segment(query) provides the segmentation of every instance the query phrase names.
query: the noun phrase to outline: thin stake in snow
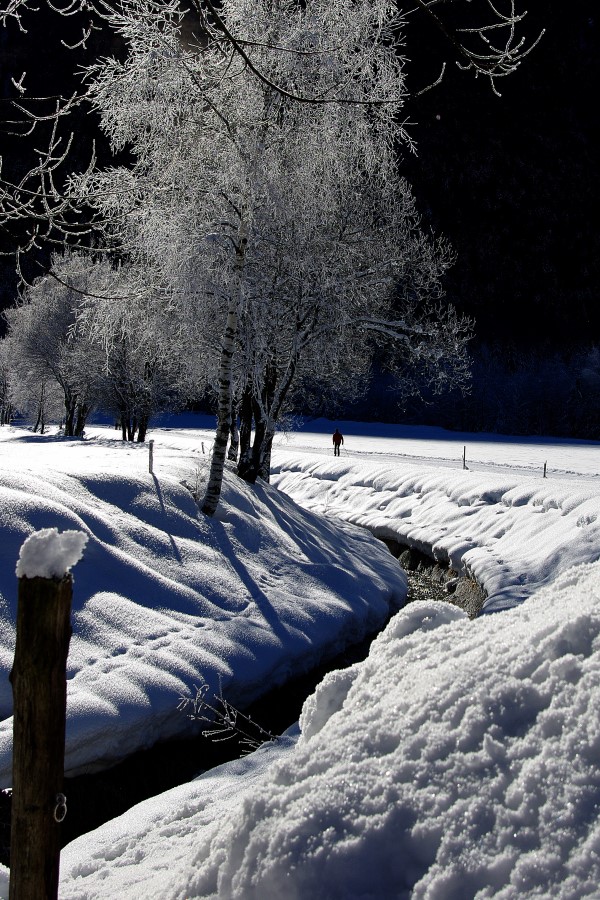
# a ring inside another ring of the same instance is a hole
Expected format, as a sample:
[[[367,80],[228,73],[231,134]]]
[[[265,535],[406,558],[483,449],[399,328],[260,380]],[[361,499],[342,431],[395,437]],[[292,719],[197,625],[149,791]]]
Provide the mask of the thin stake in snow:
[[[464,446],[463,449],[463,470],[465,470],[467,469],[466,462],[466,446]]]
[[[543,477],[546,478],[547,476],[547,463],[545,460],[543,470]]]
[[[154,440],[150,440],[149,443],[149,473],[153,475],[153,458],[154,444]]]
[[[11,821],[10,900],[55,900],[58,895],[60,851],[60,823],[66,815],[66,799],[62,791],[63,785],[66,714],[66,664],[71,633],[72,577],[69,570],[81,557],[88,536],[78,531],[59,532],[53,528],[35,532],[22,545],[16,571],[18,579],[18,605],[15,656],[10,678],[14,701],[13,728],[13,788]]]

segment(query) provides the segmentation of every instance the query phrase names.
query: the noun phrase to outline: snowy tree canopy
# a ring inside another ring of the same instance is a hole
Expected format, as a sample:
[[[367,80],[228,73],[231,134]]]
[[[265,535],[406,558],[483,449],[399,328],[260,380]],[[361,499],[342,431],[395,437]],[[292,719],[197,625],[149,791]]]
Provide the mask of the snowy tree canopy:
[[[221,13],[229,28],[251,48],[262,79],[207,25],[199,41],[184,31],[184,14],[173,5],[153,17],[145,0],[137,0],[112,15],[112,25],[128,44],[126,59],[101,61],[88,72],[89,94],[115,150],[132,148],[135,165],[87,175],[72,181],[73,194],[98,208],[108,242],[115,240],[172,299],[181,316],[200,316],[205,328],[204,344],[212,348],[219,399],[219,430],[213,458],[214,472],[204,507],[214,511],[236,393],[255,422],[255,447],[242,446],[241,472],[251,479],[268,475],[269,452],[276,421],[297,378],[322,375],[324,359],[331,373],[363,372],[374,345],[386,340],[428,365],[433,373],[460,380],[464,375],[468,325],[435,303],[441,295],[439,280],[451,258],[446,246],[423,235],[408,186],[396,173],[397,147],[406,137],[397,117],[403,102],[403,63],[393,47],[400,21],[388,3],[308,3],[301,9],[289,2],[224,3]],[[290,94],[294,92],[318,102],[300,102]],[[273,84],[288,85],[288,92],[274,91]],[[403,286],[394,309],[393,290]]]

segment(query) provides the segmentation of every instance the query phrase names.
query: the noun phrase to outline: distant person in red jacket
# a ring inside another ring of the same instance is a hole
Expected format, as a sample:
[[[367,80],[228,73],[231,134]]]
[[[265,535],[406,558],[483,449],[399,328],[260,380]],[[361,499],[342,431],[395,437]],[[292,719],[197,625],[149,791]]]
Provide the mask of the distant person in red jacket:
[[[336,429],[332,438],[334,449],[334,456],[340,456],[340,445],[343,445],[344,440],[342,435],[336,427]]]

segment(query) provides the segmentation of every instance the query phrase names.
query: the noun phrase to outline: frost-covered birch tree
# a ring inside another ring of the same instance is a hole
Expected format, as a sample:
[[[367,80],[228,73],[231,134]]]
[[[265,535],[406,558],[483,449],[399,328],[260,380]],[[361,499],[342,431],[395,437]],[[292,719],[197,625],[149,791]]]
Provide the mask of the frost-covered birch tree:
[[[2,353],[9,371],[9,394],[12,404],[41,424],[55,418],[57,387],[62,393],[65,436],[81,436],[90,408],[97,407],[113,414],[121,427],[123,439],[144,441],[150,417],[165,409],[172,409],[189,400],[205,387],[201,368],[192,352],[193,333],[189,324],[172,317],[169,302],[149,288],[143,275],[127,263],[114,264],[106,258],[73,251],[52,256],[51,273],[41,277],[23,291],[20,302],[6,313],[9,333],[3,344]]]
[[[110,22],[128,44],[126,60],[106,60],[90,70],[90,95],[115,149],[129,147],[135,155],[135,165],[74,180],[73,193],[98,207],[107,222],[106,238],[118,242],[155,283],[168,292],[180,316],[199,318],[204,328],[197,351],[212,356],[218,395],[218,423],[204,510],[211,514],[218,502],[232,415],[234,381],[255,423],[254,447],[243,446],[239,472],[249,479],[268,474],[269,453],[276,422],[297,378],[323,369],[323,360],[346,359],[347,372],[360,362],[362,371],[377,337],[393,342],[404,355],[417,354],[436,371],[464,372],[465,327],[460,320],[440,307],[436,321],[430,304],[441,296],[439,279],[449,261],[445,247],[422,234],[408,186],[396,173],[398,143],[407,139],[400,123],[404,80],[403,63],[395,48],[400,20],[388,0],[295,3],[290,0],[225,0],[220,9],[220,28],[205,17],[201,33],[191,35],[176,3],[161,5],[133,0],[113,14]],[[400,307],[392,305],[396,284],[409,285]]]
[[[144,274],[123,263],[115,266],[103,260],[95,263],[104,277],[101,294],[87,295],[81,305],[78,324],[100,355],[101,367],[97,374],[97,403],[104,410],[113,414],[121,429],[123,440],[144,442],[151,417],[164,410],[173,410],[197,396],[205,387],[202,370],[193,352],[194,332],[171,314],[170,304],[147,284]]]
[[[42,414],[53,392],[50,382],[58,386],[62,394],[63,410],[63,426],[65,436],[81,437],[95,398],[95,382],[98,371],[98,352],[84,330],[79,327],[79,314],[85,294],[89,289],[89,261],[77,254],[69,254],[62,258],[54,257],[53,266],[62,276],[44,275],[25,288],[17,305],[5,313],[9,331],[7,342],[12,379],[15,384],[12,392],[31,408],[33,398]]]
[[[315,212],[296,222],[291,216],[277,242],[267,226],[261,236],[271,235],[259,256],[262,276],[254,278],[252,294],[244,309],[240,330],[240,353],[243,359],[246,382],[240,409],[242,437],[238,470],[247,480],[268,479],[271,446],[277,422],[290,399],[315,382],[335,384],[340,393],[360,395],[368,385],[372,355],[388,344],[392,360],[420,362],[432,380],[448,378],[455,385],[465,380],[467,369],[465,348],[470,326],[437,301],[441,292],[440,279],[451,258],[444,244],[427,239],[421,231],[407,184],[391,177],[376,209],[358,184],[351,192],[340,183],[327,199],[326,212],[319,208],[322,196],[313,190]],[[403,280],[411,284],[411,293],[400,297],[398,287]],[[254,438],[250,447],[251,419]],[[311,206],[311,200],[305,200],[304,209]]]

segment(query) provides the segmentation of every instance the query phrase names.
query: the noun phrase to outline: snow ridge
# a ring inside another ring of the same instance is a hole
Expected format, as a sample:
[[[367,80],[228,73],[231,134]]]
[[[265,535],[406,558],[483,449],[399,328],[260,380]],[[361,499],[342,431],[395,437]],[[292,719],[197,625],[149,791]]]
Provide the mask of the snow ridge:
[[[376,537],[396,540],[429,554],[442,563],[475,579],[485,591],[484,614],[516,606],[571,566],[597,559],[600,553],[600,483],[589,481],[584,492],[579,481],[513,477],[493,472],[460,471],[440,464],[435,470],[404,461],[391,466],[372,460],[323,460],[319,462],[305,454],[279,449],[274,459],[272,482],[304,508],[369,529]]]

